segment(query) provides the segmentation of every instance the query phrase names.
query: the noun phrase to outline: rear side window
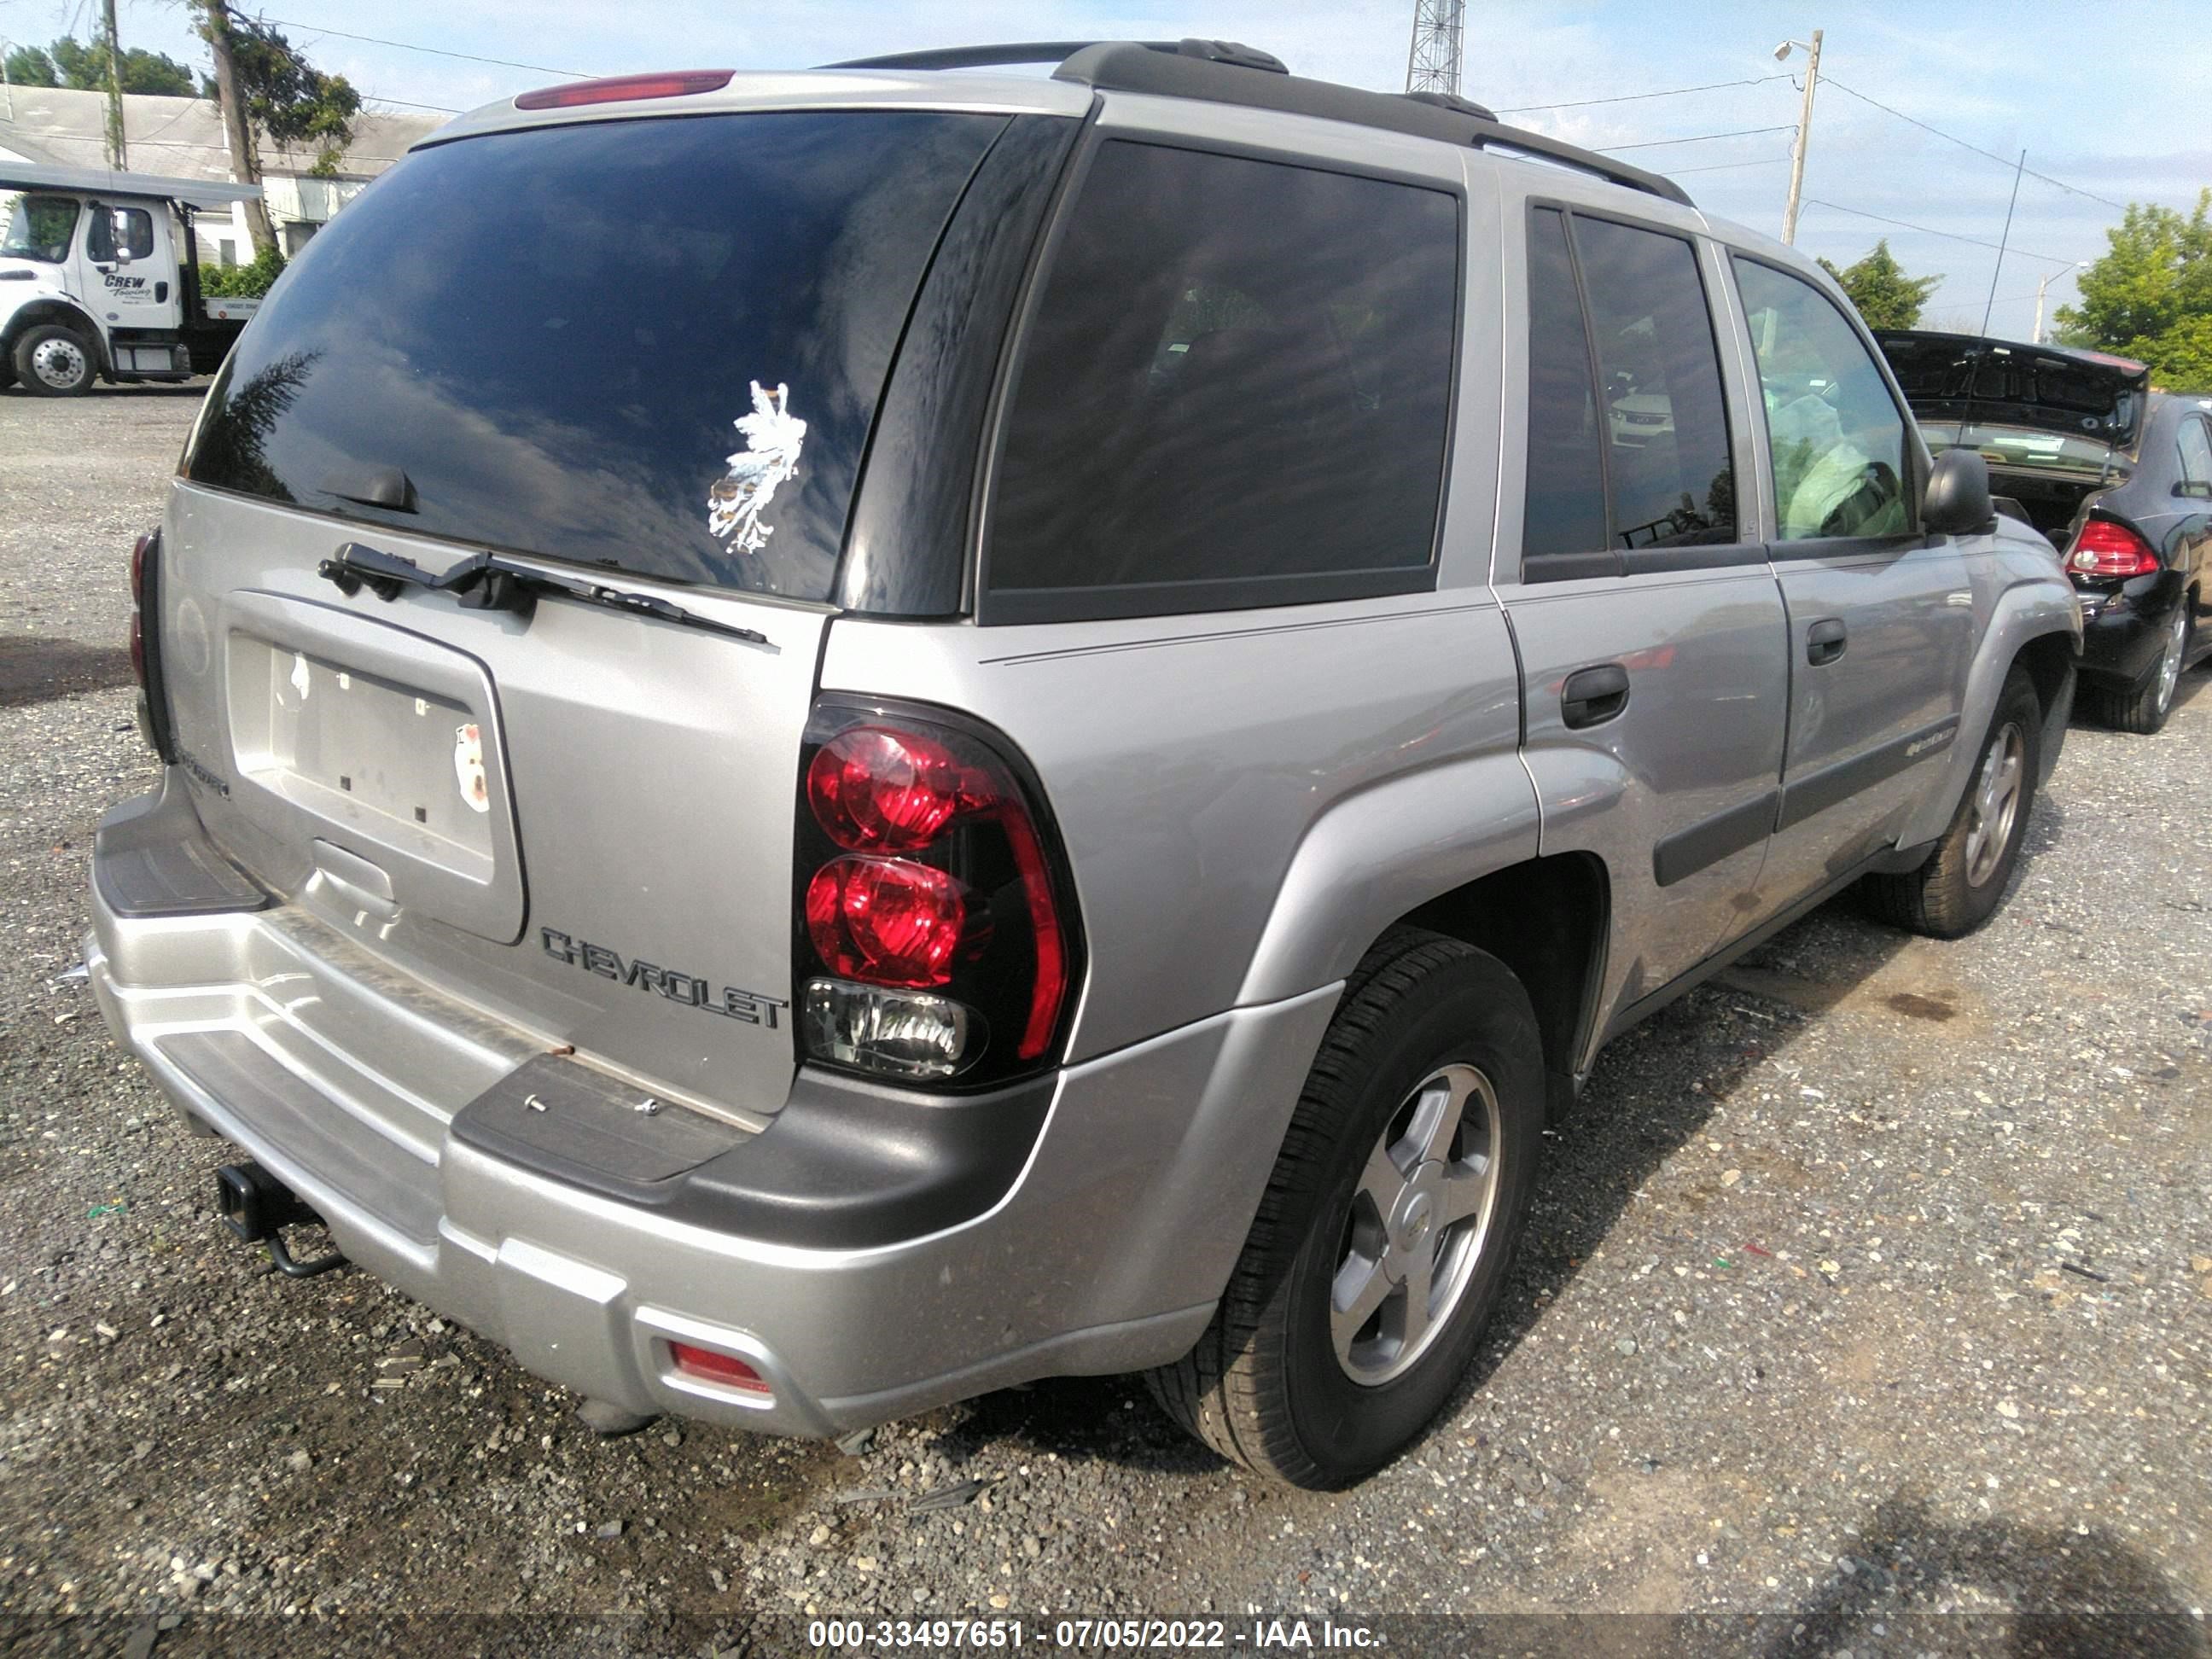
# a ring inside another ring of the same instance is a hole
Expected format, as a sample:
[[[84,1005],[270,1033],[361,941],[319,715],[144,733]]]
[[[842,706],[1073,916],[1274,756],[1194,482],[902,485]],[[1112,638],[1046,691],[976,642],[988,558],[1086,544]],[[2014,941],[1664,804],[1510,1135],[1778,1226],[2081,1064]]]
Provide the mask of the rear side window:
[[[2209,442],[2204,424],[2200,419],[2190,418],[2182,423],[2179,439],[2179,456],[2182,477],[2185,482],[2199,484],[2212,483],[2212,442]]]
[[[1540,206],[1531,213],[1529,254],[1530,383],[1522,580],[1544,581],[1634,569],[1637,552],[1734,543],[1738,537],[1729,427],[1714,334],[1693,246],[1676,234]]]
[[[901,329],[945,222],[1005,117],[906,111],[748,113],[594,122],[466,138],[414,153],[366,191],[308,244],[240,340],[215,386],[187,471],[194,481],[364,522],[659,577],[823,601],[830,595],[856,471]],[[364,478],[397,467],[412,487],[413,512],[363,504]]]
[[[1782,541],[1899,534],[1911,527],[1904,481],[1908,476],[1905,425],[1869,350],[1835,306],[1815,287],[1771,266],[1739,258],[1734,265],[1759,369],[1774,476],[1778,536]]]
[[[1457,311],[1458,201],[1451,193],[1364,177],[1119,140],[1096,152],[1030,322],[1006,419],[988,531],[985,621],[1146,614],[1405,591],[1429,586],[1447,442]]]

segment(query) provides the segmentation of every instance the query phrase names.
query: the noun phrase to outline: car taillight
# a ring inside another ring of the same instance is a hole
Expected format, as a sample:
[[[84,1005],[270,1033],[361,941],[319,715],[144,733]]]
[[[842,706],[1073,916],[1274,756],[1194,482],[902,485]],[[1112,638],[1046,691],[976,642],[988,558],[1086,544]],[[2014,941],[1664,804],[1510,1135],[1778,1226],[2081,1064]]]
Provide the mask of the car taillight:
[[[2086,522],[2066,556],[2064,563],[2069,572],[2090,576],[2125,578],[2150,574],[2160,568],[2158,556],[2143,538],[2124,525],[2109,519],[2092,518]]]
[[[797,843],[799,1036],[807,1059],[877,1074],[983,1087],[1036,1068],[1049,1058],[1067,1013],[1078,945],[1071,884],[1039,792],[1000,738],[945,712],[826,703],[817,708],[802,753]]]
[[[728,85],[735,71],[722,70],[651,73],[587,80],[526,92],[514,98],[514,106],[523,111],[562,108],[608,102],[678,96],[718,90]]]

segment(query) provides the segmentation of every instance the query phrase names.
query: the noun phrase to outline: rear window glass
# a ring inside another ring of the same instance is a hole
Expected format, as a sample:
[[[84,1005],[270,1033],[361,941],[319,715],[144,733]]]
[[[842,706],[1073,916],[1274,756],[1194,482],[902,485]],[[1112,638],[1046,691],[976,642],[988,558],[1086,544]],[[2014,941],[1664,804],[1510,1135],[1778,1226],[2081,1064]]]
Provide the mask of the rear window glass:
[[[188,471],[193,481],[396,528],[659,577],[821,600],[830,596],[856,471],[900,330],[945,217],[1005,118],[927,112],[775,112],[587,123],[459,140],[412,155],[349,205],[305,249],[240,342],[214,389]],[[406,514],[346,498],[393,467],[410,483],[416,510]]]
[[[999,467],[988,550],[991,619],[1076,614],[1133,614],[1390,592],[1421,585],[1430,565],[1443,478],[1455,333],[1459,208],[1453,194],[1364,177],[1125,141],[1102,144],[1091,166],[1028,334]]]

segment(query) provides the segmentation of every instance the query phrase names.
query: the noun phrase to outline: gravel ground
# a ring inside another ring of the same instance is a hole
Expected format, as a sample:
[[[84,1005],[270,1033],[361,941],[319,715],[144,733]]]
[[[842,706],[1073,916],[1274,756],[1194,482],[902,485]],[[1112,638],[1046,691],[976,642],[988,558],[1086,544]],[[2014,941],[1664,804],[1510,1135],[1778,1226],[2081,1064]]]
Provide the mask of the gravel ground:
[[[859,1454],[678,1425],[601,1443],[496,1349],[356,1273],[289,1283],[221,1237],[207,1200],[221,1144],[186,1137],[67,970],[77,959],[95,816],[152,781],[120,659],[129,538],[150,522],[197,398],[136,390],[59,404],[0,393],[0,1650],[311,1652],[387,1643],[400,1615],[503,1615],[437,1629],[453,1650],[701,1653],[796,1642],[802,1616],[1217,1613],[1396,1617],[1394,1646],[1462,1651],[1472,1640],[1408,1614],[1703,1613],[1715,1621],[1498,1626],[1517,1647],[1648,1650],[2212,1652],[2212,676],[2191,675],[2169,732],[2152,741],[2079,727],[2031,825],[2031,858],[2005,911],[1966,942],[1909,941],[1832,905],[1617,1044],[1555,1144],[1506,1311],[1457,1403],[1401,1465],[1337,1498],[1272,1491],[1184,1442],[1132,1382],[1082,1379],[1005,1393],[879,1431]],[[952,1506],[921,1511],[917,1498],[966,1481]]]

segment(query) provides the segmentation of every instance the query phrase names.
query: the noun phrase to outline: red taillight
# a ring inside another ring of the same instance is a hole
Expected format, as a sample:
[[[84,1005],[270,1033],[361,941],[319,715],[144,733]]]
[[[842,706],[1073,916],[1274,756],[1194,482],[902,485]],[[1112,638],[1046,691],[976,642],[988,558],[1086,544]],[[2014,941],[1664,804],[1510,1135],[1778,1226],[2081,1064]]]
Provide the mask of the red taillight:
[[[867,983],[912,989],[946,985],[969,912],[959,883],[946,872],[914,860],[844,856],[823,866],[811,879],[805,902],[809,932],[817,952],[830,972]]]
[[[681,1374],[729,1389],[764,1395],[770,1392],[769,1385],[750,1364],[732,1355],[680,1341],[670,1341],[670,1352],[676,1369]]]
[[[817,752],[806,774],[809,803],[819,824],[840,847],[858,851],[906,851],[927,846],[965,803],[972,808],[979,803],[979,791],[967,780],[964,769],[941,744],[915,734],[864,726],[839,733]]]
[[[1037,798],[994,740],[959,725],[875,710],[818,710],[805,759],[798,853],[803,945],[820,966],[798,973],[802,1040],[811,1058],[888,1074],[985,1085],[1026,1070],[1049,1054],[1070,996],[1078,943],[1064,866]]]
[[[677,96],[720,90],[729,83],[735,71],[725,70],[663,72],[588,80],[523,93],[514,99],[514,106],[521,111],[561,108],[609,102]]]
[[[2086,522],[2065,558],[2066,568],[2075,574],[2110,578],[2125,578],[2150,574],[2160,568],[2158,556],[2144,538],[2124,524],[2105,518],[2091,518]]]

